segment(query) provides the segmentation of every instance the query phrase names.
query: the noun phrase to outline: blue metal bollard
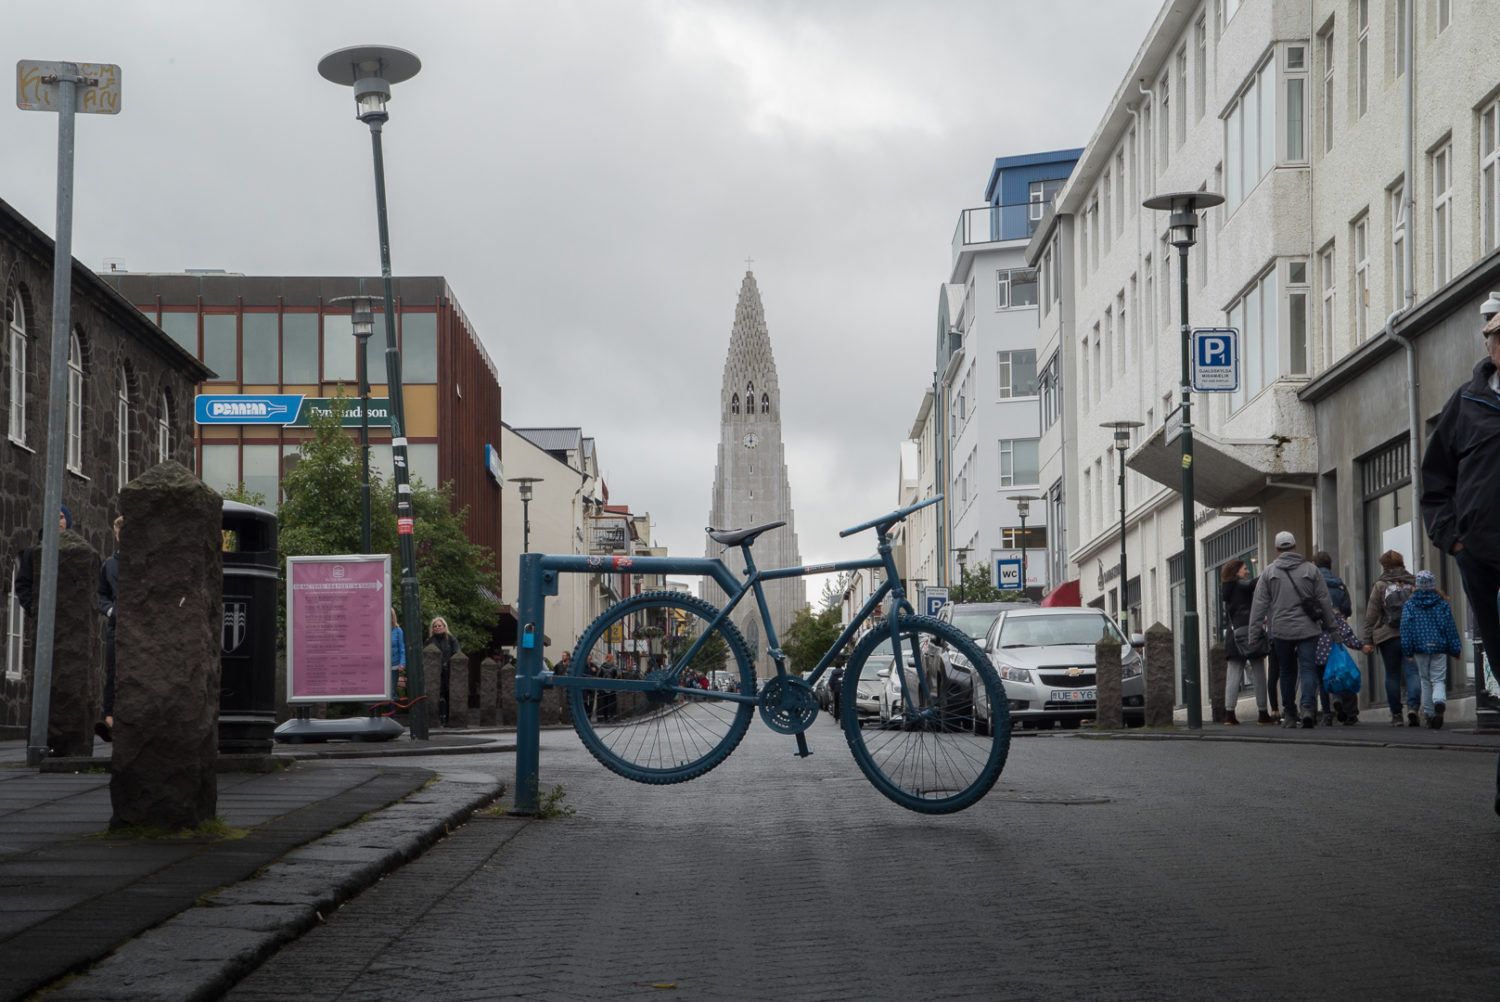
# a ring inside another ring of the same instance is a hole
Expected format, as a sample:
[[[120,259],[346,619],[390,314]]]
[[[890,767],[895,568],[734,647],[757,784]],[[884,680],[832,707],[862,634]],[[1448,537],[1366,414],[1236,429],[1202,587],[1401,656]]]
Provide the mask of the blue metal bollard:
[[[540,707],[543,687],[543,659],[540,638],[544,636],[544,604],[542,554],[528,553],[520,557],[518,618],[519,628],[515,685],[517,704],[515,807],[517,813],[534,814],[538,808]]]

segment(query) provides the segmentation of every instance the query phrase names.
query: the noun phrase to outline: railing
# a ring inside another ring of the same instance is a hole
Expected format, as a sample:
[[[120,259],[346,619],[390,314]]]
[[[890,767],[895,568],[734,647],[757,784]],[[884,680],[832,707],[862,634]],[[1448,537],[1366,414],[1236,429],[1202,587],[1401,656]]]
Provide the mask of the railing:
[[[954,233],[952,249],[955,258],[966,246],[1009,240],[1030,239],[1043,215],[1046,207],[1041,201],[1016,204],[980,207],[962,210]]]

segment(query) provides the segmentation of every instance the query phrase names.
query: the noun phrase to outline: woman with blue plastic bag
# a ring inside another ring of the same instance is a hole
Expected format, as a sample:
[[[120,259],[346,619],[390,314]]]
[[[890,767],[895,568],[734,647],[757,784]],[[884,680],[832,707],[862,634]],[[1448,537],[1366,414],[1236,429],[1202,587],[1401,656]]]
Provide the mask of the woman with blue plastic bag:
[[[1434,574],[1424,569],[1416,574],[1416,589],[1406,602],[1401,616],[1401,642],[1403,655],[1412,658],[1416,664],[1420,685],[1422,711],[1430,728],[1441,729],[1446,706],[1446,675],[1449,656],[1458,657],[1462,654],[1461,642],[1449,603],[1444,595],[1436,587]]]
[[[1358,696],[1361,686],[1361,678],[1357,665],[1347,651],[1362,651],[1362,641],[1341,613],[1335,611],[1334,629],[1325,631],[1319,636],[1315,650],[1315,659],[1324,688],[1331,700],[1334,714],[1340,723],[1350,725],[1358,723]],[[1347,650],[1335,653],[1339,644]],[[1333,670],[1328,666],[1334,661]]]

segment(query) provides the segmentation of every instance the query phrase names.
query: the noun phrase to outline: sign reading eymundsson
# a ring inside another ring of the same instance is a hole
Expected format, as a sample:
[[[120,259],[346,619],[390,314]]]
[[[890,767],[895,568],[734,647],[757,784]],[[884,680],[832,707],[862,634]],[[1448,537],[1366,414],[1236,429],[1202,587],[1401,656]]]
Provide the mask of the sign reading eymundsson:
[[[300,394],[200,394],[195,399],[195,419],[199,425],[272,425],[307,426],[313,411],[331,415],[336,398],[310,398]],[[370,398],[369,425],[375,427],[390,427],[389,398]],[[359,399],[345,398],[342,425],[357,426],[361,423]]]

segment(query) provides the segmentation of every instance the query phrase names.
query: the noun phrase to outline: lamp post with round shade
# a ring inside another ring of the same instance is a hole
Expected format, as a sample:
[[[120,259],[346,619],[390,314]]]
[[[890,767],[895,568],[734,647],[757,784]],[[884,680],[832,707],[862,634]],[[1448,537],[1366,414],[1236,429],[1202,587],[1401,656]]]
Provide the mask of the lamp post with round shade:
[[[1018,516],[1020,521],[1020,547],[1022,563],[1020,586],[1020,591],[1025,595],[1028,584],[1028,565],[1026,523],[1029,512],[1030,503],[1043,500],[1040,496],[1025,494],[1008,496],[1007,499],[1016,503]]]
[[[509,482],[517,483],[519,496],[523,506],[523,553],[529,552],[529,506],[534,494],[533,483],[542,482],[544,477],[512,477]]]
[[[1213,192],[1195,191],[1156,195],[1143,201],[1144,208],[1169,212],[1169,243],[1178,248],[1180,315],[1180,363],[1182,470],[1182,523],[1184,575],[1184,601],[1182,649],[1182,685],[1188,728],[1202,728],[1200,645],[1198,624],[1193,479],[1193,428],[1191,420],[1191,393],[1188,261],[1190,248],[1196,243],[1197,212],[1222,204],[1225,197]]]
[[[396,337],[382,145],[382,129],[389,116],[386,107],[392,85],[413,78],[422,66],[417,56],[407,50],[383,46],[355,46],[331,52],[319,61],[318,72],[328,81],[353,88],[358,118],[371,129],[377,218],[383,286],[387,377],[399,548],[402,567],[401,590],[401,615],[411,700],[410,730],[413,740],[428,739],[427,705],[421,649],[420,599],[415,567],[414,516],[409,483],[407,442],[405,437],[401,363]]]
[[[964,582],[965,570],[968,554],[971,548],[965,547],[959,547],[954,549],[959,571],[959,578],[958,603],[964,602]]]
[[[373,331],[373,306],[370,296],[358,296],[337,297],[329,301],[329,305],[348,304],[351,310],[351,327],[356,343],[361,415],[360,430],[361,465],[360,497],[361,501],[361,554],[370,554],[372,546],[372,522],[369,465],[369,393],[367,346]]]
[[[1130,633],[1129,625],[1128,580],[1126,544],[1126,525],[1125,458],[1133,431],[1143,426],[1143,422],[1128,420],[1101,423],[1101,427],[1113,429],[1114,445],[1118,453],[1118,473],[1120,525],[1120,593],[1120,624],[1128,639]]]

